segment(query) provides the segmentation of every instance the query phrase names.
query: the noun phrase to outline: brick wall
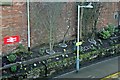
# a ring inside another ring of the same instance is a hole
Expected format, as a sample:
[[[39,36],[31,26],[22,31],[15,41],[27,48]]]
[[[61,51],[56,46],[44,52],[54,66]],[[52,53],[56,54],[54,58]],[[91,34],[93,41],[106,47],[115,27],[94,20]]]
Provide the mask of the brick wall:
[[[1,45],[2,43],[2,47],[0,44],[0,51],[2,51],[4,53],[8,53],[17,47],[19,43],[12,44],[8,45],[4,45],[3,43],[3,38],[8,36],[19,35],[21,39],[20,40],[20,41],[23,45],[27,47],[27,18],[26,7],[26,3],[22,2],[14,2],[12,6],[0,6],[0,9],[1,7],[0,13],[2,13],[2,23],[0,27],[0,32],[2,35],[1,34],[0,39],[2,42],[0,42]],[[62,40],[65,33],[68,25],[71,26],[71,27],[67,35],[67,40],[77,37],[74,35],[76,34],[77,22],[77,8],[75,4],[76,3],[67,3],[62,7],[62,11],[57,20],[57,24],[55,34],[55,41],[58,42]],[[39,11],[41,7],[37,8],[37,5],[41,5],[38,3],[37,4],[31,3],[30,7],[31,11],[30,10],[31,33],[31,47],[33,48],[40,45],[41,44],[50,42],[48,40],[48,35],[44,26],[42,25],[37,24],[37,26],[35,26],[36,21],[42,21],[35,18],[38,16],[44,16],[44,14],[41,14],[37,15],[32,12],[41,12]],[[109,23],[113,23],[113,24],[117,25],[117,20],[114,19],[114,12],[118,10],[118,8],[117,3],[103,3],[102,2],[103,6],[101,10],[101,13],[99,17],[99,20],[97,26],[98,31],[100,29]],[[70,24],[68,24],[66,20],[68,17],[70,20]],[[68,13],[70,14],[69,16],[67,15]],[[36,7],[37,9],[35,9]],[[38,11],[36,10],[38,9]]]
[[[114,19],[114,13],[118,11],[118,5],[117,4],[119,3],[115,2],[106,2],[102,3],[102,5],[100,15],[98,19],[97,29],[99,30],[106,26],[107,24],[111,23],[115,25],[116,27],[118,24],[118,20]]]
[[[2,42],[3,40],[3,38],[9,36],[19,35],[21,40],[19,41],[23,44],[26,45],[27,43],[27,30],[26,15],[26,4],[23,2],[18,2],[20,3],[16,2],[12,2],[14,3],[10,6],[2,6],[2,11],[1,9],[2,17],[2,23],[1,27],[2,31]],[[11,51],[16,48],[16,46],[20,43],[11,44],[7,45],[3,44],[3,42],[2,43],[2,52],[6,53]]]
[[[2,52],[4,53],[8,53],[14,49],[19,45],[19,43],[11,44],[7,45],[3,44],[3,38],[9,36],[19,35],[20,37],[20,41],[26,48],[27,46],[27,19],[26,21],[27,17],[26,8],[26,3],[22,2],[13,2],[13,5],[11,6],[2,6],[2,11],[1,9],[2,15],[2,27],[1,25],[2,33],[2,49],[3,47]],[[73,37],[71,36],[75,34],[76,21],[75,23],[76,19],[76,15],[75,17],[76,13],[74,12],[76,12],[76,8],[74,4],[75,3],[69,3],[71,4],[67,4],[63,6],[61,14],[58,18],[57,23],[58,23],[57,26],[55,33],[55,42],[58,42],[62,40],[63,39],[63,35],[64,35],[67,29],[68,24],[71,27],[67,35],[67,40],[71,39]],[[40,44],[47,43],[49,42],[48,37],[47,31],[46,30],[44,26],[38,24],[37,27],[34,25],[35,21],[37,21],[37,20],[34,16],[38,17],[34,14],[35,10],[37,12],[37,8],[39,12],[40,8],[37,7],[36,9],[33,7],[40,4],[38,3],[31,3],[30,8],[31,9],[30,12],[30,19],[31,25],[30,23],[31,29],[31,47],[33,48],[40,45]],[[69,18],[70,20],[70,24],[66,23],[66,19]],[[67,15],[68,11],[70,14],[70,15],[68,18]],[[43,15],[45,14],[40,14],[37,16]]]

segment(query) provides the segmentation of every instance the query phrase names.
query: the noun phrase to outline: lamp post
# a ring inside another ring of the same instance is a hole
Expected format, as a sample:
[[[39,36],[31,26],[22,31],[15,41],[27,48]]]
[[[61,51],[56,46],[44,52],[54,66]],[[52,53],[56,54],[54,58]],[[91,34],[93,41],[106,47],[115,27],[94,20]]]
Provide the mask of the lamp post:
[[[83,43],[79,41],[81,40],[80,39],[82,35],[81,33],[83,33],[81,31],[83,30],[79,30],[81,29],[79,28],[83,26],[80,26],[80,9],[83,8],[93,8],[93,7],[90,2],[87,6],[82,6],[78,5],[78,20],[77,33],[77,43],[76,44],[77,48],[77,52],[76,65],[76,72],[80,71],[79,70],[79,61],[80,63],[79,54],[79,46]],[[82,15],[81,16],[82,18]],[[82,25],[82,22],[81,23]]]
[[[28,51],[30,51],[30,45],[31,47],[30,42],[30,13],[29,11],[30,9],[29,10],[30,6],[29,2],[31,1],[27,0],[27,21],[28,29],[27,33],[28,39]]]

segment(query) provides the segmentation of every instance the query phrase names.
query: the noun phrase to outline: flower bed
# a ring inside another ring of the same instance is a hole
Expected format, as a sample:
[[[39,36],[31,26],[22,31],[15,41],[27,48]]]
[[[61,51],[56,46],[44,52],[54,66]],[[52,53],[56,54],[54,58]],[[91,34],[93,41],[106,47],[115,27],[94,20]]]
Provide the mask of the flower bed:
[[[30,60],[28,65],[28,63],[22,64],[20,64],[16,66],[11,66],[10,68],[6,69],[3,70],[3,76],[7,74],[7,75],[14,74],[14,76],[20,76],[17,74],[22,74],[26,76],[26,78],[28,78],[47,77],[45,76],[51,77],[64,73],[71,70],[75,69],[76,59],[76,46],[74,46],[75,44],[73,43],[76,40],[70,41],[67,43],[68,47],[66,48],[61,48],[59,49],[58,45],[55,51],[59,51],[54,55],[49,55],[45,54],[45,49],[41,48],[39,50],[39,54],[37,54],[43,57],[37,57],[40,58],[47,56],[47,57],[41,60],[42,59],[37,59],[37,61],[36,61],[32,63],[32,62],[37,56],[35,58],[36,53],[28,52],[22,47],[18,47],[20,48],[16,50],[10,55],[6,55],[9,57],[4,56],[3,64],[3,68],[6,65],[16,62],[20,62],[25,61],[27,62],[27,60],[32,59],[30,63]],[[84,42],[80,47],[80,65],[83,65],[97,60],[100,59],[107,57],[114,56],[119,56],[120,54],[120,39],[118,34],[116,34],[117,36],[112,35],[110,38],[111,39],[96,39],[96,38],[92,40],[92,39],[89,40]],[[18,77],[21,78],[23,77]],[[4,64],[5,63],[7,64]]]

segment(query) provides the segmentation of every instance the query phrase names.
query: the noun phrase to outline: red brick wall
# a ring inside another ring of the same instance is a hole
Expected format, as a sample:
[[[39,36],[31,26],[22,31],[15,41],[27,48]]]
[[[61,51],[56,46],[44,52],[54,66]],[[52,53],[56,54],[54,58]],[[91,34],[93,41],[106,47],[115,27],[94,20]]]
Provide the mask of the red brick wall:
[[[2,27],[1,25],[2,31],[2,40],[4,37],[18,35],[20,36],[20,42],[26,46],[27,48],[27,18],[26,7],[26,3],[20,2],[22,3],[16,2],[14,2],[12,6],[2,6],[2,11],[1,9],[2,15]],[[61,16],[58,17],[59,20],[58,21],[57,20],[58,24],[55,34],[56,37],[54,38],[56,39],[55,42],[58,42],[62,40],[63,39],[63,35],[64,35],[67,29],[67,24],[64,19],[68,18],[66,12],[69,12],[70,14],[69,19],[70,17],[70,25],[71,27],[67,35],[67,39],[71,39],[73,34],[75,34],[76,20],[76,8],[74,4],[75,3],[70,3],[68,4],[67,4],[63,6]],[[34,23],[35,20],[36,22],[36,18],[34,18],[34,15],[37,15],[35,14],[31,15],[32,13],[30,15],[31,29],[31,48],[32,48],[39,45],[44,43],[48,43],[49,42],[48,37],[48,35],[45,29],[46,28],[42,26],[44,25],[38,25],[38,27],[35,27],[33,23]],[[11,44],[7,45],[3,44],[3,41],[2,44],[2,49],[3,47],[2,52],[4,53],[8,53],[14,49],[15,49],[17,45],[18,46],[19,43]],[[30,9],[33,10],[34,13],[35,9],[33,9],[33,6],[30,6]],[[43,15],[45,14],[40,14]],[[30,12],[32,12],[31,10]]]
[[[118,22],[118,20],[114,19],[114,14],[117,10],[118,12],[118,5],[117,4],[119,3],[115,2],[105,2],[101,4],[103,5],[102,6],[100,14],[98,21],[97,28],[99,30],[104,27],[108,24],[111,23],[117,26]]]
[[[25,45],[27,44],[27,29],[26,14],[26,4],[23,2],[18,3],[16,2],[12,2],[14,3],[10,6],[2,6],[2,11],[1,9],[2,15],[2,26],[1,24],[2,32],[2,42],[3,40],[3,38],[9,36],[19,35],[20,37],[20,42]],[[11,44],[7,45],[3,44],[3,42],[2,43],[2,52],[6,53],[10,51],[11,51],[16,48],[16,46],[20,43]]]
[[[2,13],[2,23],[0,27],[0,30],[2,30],[0,38],[2,42],[0,42],[1,45],[2,43],[2,46],[0,46],[0,52],[1,51],[4,53],[8,53],[14,49],[16,48],[16,47],[19,43],[12,44],[8,45],[4,45],[3,42],[3,38],[8,36],[19,35],[21,39],[20,38],[20,42],[26,46],[27,48],[27,18],[26,7],[26,3],[22,2],[19,3],[15,2],[14,2],[12,6],[0,6],[2,9],[1,11],[0,9],[0,13]],[[68,12],[72,15],[68,18],[70,18],[70,25],[71,27],[68,34],[67,35],[67,39],[71,39],[73,34],[74,36],[76,32],[75,30],[77,27],[77,23],[76,19],[77,15],[76,16],[77,12],[76,9],[77,9],[76,5],[73,3],[69,3],[71,4],[64,5],[62,9],[63,9],[62,12],[61,16],[59,17],[58,24],[56,32],[56,41],[58,42],[62,40],[63,39],[63,35],[66,31],[67,29],[66,25],[67,26],[66,22],[64,22],[64,19],[68,17],[67,16],[66,12]],[[114,19],[114,12],[118,10],[118,5],[117,7],[116,3],[103,3],[103,8],[101,9],[101,13],[99,17],[99,20],[97,26],[98,31],[100,29],[109,23],[113,23],[113,24],[117,25],[117,20]],[[34,17],[35,14],[32,15],[32,12],[31,15],[31,46],[32,48],[39,45],[43,43],[48,43],[48,40],[45,28],[41,25],[38,25],[38,27],[35,27],[34,24],[33,24],[36,19]],[[31,6],[30,5],[30,9],[34,11],[33,7]],[[2,51],[1,48],[2,48],[3,48]]]

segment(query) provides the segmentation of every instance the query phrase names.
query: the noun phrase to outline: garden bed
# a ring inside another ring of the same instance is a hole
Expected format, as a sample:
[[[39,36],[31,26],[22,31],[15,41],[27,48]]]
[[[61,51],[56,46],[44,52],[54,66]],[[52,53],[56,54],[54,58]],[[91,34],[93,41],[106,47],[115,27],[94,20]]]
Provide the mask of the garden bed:
[[[45,53],[45,49],[44,48],[40,48],[33,50],[33,52],[28,52],[23,48],[18,49],[10,54],[2,57],[2,71],[3,77],[4,79],[10,77],[14,76],[18,77],[17,76],[22,79],[23,78],[35,78],[42,77],[40,78],[49,77],[53,77],[64,73],[72,70],[75,69],[76,55],[76,47],[74,42],[77,40],[72,40],[70,41],[66,41],[66,44],[69,46],[65,48],[58,47],[60,46],[57,44],[55,44],[59,46],[55,46],[54,49],[56,52],[55,54],[49,55]],[[85,65],[107,57],[116,56],[120,56],[120,37],[119,39],[120,32],[118,32],[116,33],[107,39],[101,39],[97,37],[93,38],[83,42],[83,43],[80,47],[80,65],[83,66]],[[12,64],[14,65],[6,67],[7,65],[11,65]],[[34,51],[36,50],[36,52]],[[5,67],[7,68],[4,68]]]
[[[45,57],[42,61],[44,61],[47,67],[47,76],[50,77],[56,76],[56,75],[64,73],[67,71],[69,71],[75,69],[75,63],[76,57],[76,53],[69,53],[65,54],[59,53],[59,54],[46,58],[45,60]],[[120,55],[119,52],[120,54],[120,44],[115,44],[117,45],[108,48],[100,49],[96,51],[93,51],[86,53],[80,55],[81,63],[80,61],[81,65],[84,65],[96,60],[106,57],[109,57],[114,55],[117,56],[115,55]],[[41,61],[39,61],[39,60],[35,62],[30,64],[30,63],[25,65],[21,65],[23,66],[21,70],[20,66],[16,66],[18,67],[16,72],[11,72],[10,69],[11,68],[5,69],[7,72],[7,74],[3,73],[3,75],[12,75],[12,74],[16,75],[24,73],[22,74],[26,75],[26,78],[30,78],[30,76],[32,77],[36,76],[36,78],[39,77],[45,77],[45,67],[42,63],[41,65]],[[34,75],[34,76],[31,75],[35,74]],[[35,64],[37,65],[34,65]],[[36,72],[37,71],[39,72]]]

